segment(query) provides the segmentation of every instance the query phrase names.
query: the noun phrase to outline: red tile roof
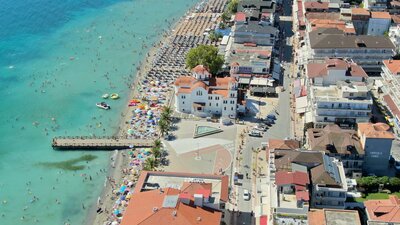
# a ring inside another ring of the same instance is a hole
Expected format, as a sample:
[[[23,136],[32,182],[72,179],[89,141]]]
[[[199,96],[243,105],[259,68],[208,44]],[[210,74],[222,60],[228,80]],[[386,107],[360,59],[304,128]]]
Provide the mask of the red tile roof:
[[[352,8],[351,11],[353,15],[360,15],[369,16],[370,14],[371,13],[367,10],[363,8]]]
[[[380,19],[387,19],[391,20],[391,16],[390,16],[389,12],[371,12],[371,18]]]
[[[289,185],[287,184],[300,185],[305,186],[310,183],[309,178],[307,173],[303,172],[296,171],[294,172],[278,171],[276,174],[276,179],[275,181],[276,185]]]
[[[390,195],[388,200],[368,200],[364,202],[368,216],[369,221],[375,221],[391,223],[400,223],[400,201],[398,197],[394,195]]]
[[[308,20],[313,19],[326,19],[339,20],[340,18],[340,13],[322,12],[307,12],[306,17]]]
[[[344,61],[344,60],[334,58],[336,59],[327,59],[326,58],[325,63],[310,63],[307,65],[308,77],[311,78],[326,76],[327,75],[327,71],[331,69],[339,69],[346,70],[346,74],[347,76],[360,77],[369,77],[366,73],[363,69],[363,68],[354,63]]]
[[[200,65],[198,65],[191,70],[191,71],[197,73],[205,73],[205,72],[209,73],[208,68],[206,66]]]
[[[238,21],[242,21],[240,22],[246,21],[246,14],[242,12],[237,12],[235,15],[235,20],[236,22]]]
[[[400,111],[396,104],[395,103],[390,95],[387,95],[383,96],[383,98],[393,115],[398,117],[400,120]]]
[[[300,145],[299,141],[293,140],[274,139],[269,139],[268,144],[269,149],[288,149],[288,150],[293,149],[297,149],[301,146]]]
[[[301,200],[305,201],[309,201],[310,200],[309,196],[309,192],[307,191],[296,191],[296,198],[299,202]]]
[[[394,75],[400,74],[400,60],[383,60],[384,65],[387,67],[390,72]]]
[[[400,24],[400,15],[391,15],[392,19],[392,21],[396,24]]]
[[[367,137],[368,138],[377,138],[390,139],[394,139],[394,134],[390,131],[390,126],[384,123],[374,123],[376,124],[370,123],[358,123],[358,132]]]
[[[309,9],[326,9],[326,11],[329,7],[329,3],[327,2],[306,2],[305,1],[304,6],[306,10]]]
[[[124,214],[121,225],[151,225],[158,224],[190,225],[219,225],[222,214],[221,212],[196,206],[185,204],[178,199],[176,205],[174,206],[163,207],[164,200],[167,196],[180,194],[179,189],[164,188],[163,191],[157,190],[135,193],[131,196],[130,202]]]

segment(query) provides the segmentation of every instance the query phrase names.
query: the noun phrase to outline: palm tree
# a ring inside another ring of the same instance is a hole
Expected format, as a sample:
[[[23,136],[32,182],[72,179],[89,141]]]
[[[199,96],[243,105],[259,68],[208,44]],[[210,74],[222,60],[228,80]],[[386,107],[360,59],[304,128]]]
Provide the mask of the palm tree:
[[[144,164],[144,168],[142,169],[149,171],[154,171],[156,169],[157,165],[158,164],[156,159],[153,157],[149,157],[145,160]]]
[[[154,158],[157,160],[160,158],[161,154],[161,149],[159,148],[153,147],[151,150],[152,153]]]
[[[162,110],[161,117],[161,118],[165,119],[168,123],[172,122],[172,118],[171,117],[173,112],[171,108],[172,107],[164,106]]]
[[[158,127],[159,127],[162,138],[168,131],[169,129],[169,124],[165,119],[161,118],[158,123]]]
[[[162,146],[162,143],[160,139],[155,139],[157,140],[154,140],[153,144],[153,148],[159,148],[159,150]]]

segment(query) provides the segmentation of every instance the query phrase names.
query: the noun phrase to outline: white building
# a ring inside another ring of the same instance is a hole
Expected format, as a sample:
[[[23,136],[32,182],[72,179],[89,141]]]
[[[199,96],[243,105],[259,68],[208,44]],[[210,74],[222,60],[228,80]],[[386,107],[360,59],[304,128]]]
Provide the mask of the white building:
[[[320,86],[324,86],[335,85],[339,81],[363,82],[368,76],[362,68],[355,63],[341,59],[333,58],[331,59],[327,58],[324,62],[318,63],[309,63],[306,68],[306,73],[309,80],[310,85]]]
[[[383,60],[382,74],[381,75],[384,80],[384,83],[381,89],[383,93],[382,96],[381,101],[386,107],[391,115],[389,116],[391,117],[389,122],[395,129],[395,131],[399,136],[400,132],[400,60]]]
[[[396,47],[396,52],[399,53],[400,51],[400,25],[396,24],[396,25],[390,27],[389,30],[389,37],[390,39]]]
[[[192,69],[192,76],[182,76],[177,79],[175,83],[175,109],[180,112],[192,114],[203,117],[214,115],[218,115],[224,117],[236,117],[237,107],[237,83],[235,79],[231,77],[217,78],[213,78],[212,76],[204,66],[199,65]]]
[[[355,126],[356,123],[369,121],[373,103],[367,86],[363,83],[354,83],[338,82],[338,84],[325,87],[319,87],[315,86],[311,88],[311,93],[308,101],[310,101],[313,120],[315,127],[323,127],[328,124],[335,123],[342,127]]]
[[[364,8],[373,11],[385,11],[387,7],[387,0],[363,0]]]
[[[368,73],[381,73],[381,65],[383,60],[390,59],[394,54],[395,47],[388,37],[383,36],[355,35],[346,35],[342,31],[335,28],[328,28],[324,29],[320,28],[308,33],[309,41],[307,53],[310,60],[325,60],[326,57],[333,58],[333,57],[340,58],[347,58],[358,64],[360,66]]]
[[[325,208],[344,209],[345,205],[347,188],[347,184],[344,169],[342,163],[337,159],[324,155],[323,158],[323,164],[319,165],[315,167],[310,170],[311,176],[311,180],[313,188],[311,201],[312,207],[317,208]]]
[[[384,35],[384,33],[388,31],[391,23],[391,17],[389,13],[387,12],[371,12],[371,16],[368,23],[368,30],[367,35],[371,35],[376,36]]]

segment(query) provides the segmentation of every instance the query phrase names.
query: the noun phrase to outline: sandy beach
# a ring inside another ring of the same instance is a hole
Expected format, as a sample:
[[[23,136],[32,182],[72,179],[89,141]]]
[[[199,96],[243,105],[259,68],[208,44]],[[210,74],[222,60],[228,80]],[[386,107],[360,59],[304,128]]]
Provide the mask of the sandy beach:
[[[159,41],[152,46],[138,69],[137,73],[131,86],[129,96],[131,98],[138,98],[143,90],[141,88],[142,82],[146,79],[158,81],[151,76],[147,77],[155,66],[155,62],[160,61],[159,56],[164,54],[163,49],[169,50],[171,44],[176,45],[174,42],[178,36],[195,37],[194,35],[203,35],[204,29],[211,28],[215,28],[216,22],[210,18],[217,18],[227,0],[211,0],[201,11],[196,6],[191,9],[183,16],[173,24],[170,24],[169,28],[162,36]],[[129,175],[132,179],[130,160],[132,160],[126,151],[116,151],[111,154],[108,174],[105,178],[103,190],[97,201],[91,207],[86,220],[85,224],[90,225],[112,224],[106,221],[115,221],[112,215],[113,211],[113,207],[116,202],[116,192],[122,185],[126,185],[127,181],[135,182],[135,180],[126,179]],[[127,131],[132,127],[132,107],[126,106],[122,114],[118,129],[115,135],[126,139],[129,135]],[[197,43],[191,42],[191,45],[183,46],[184,50],[181,56],[171,59],[181,61],[172,70],[166,70],[172,73],[176,71],[186,75],[188,71],[182,63],[182,59],[188,50],[198,44],[202,44],[199,38]],[[169,104],[173,94],[173,89],[170,87],[174,79],[166,81],[170,84],[166,88],[164,104]],[[206,14],[207,21],[197,25],[194,21],[203,20]],[[208,11],[211,9],[217,10],[217,12],[210,13],[205,14],[204,9]],[[152,139],[156,139],[159,134],[154,134]],[[198,17],[192,17],[196,10]],[[193,19],[193,21],[187,19],[189,14]],[[212,44],[208,41],[203,44]],[[159,68],[162,72],[164,68]],[[202,41],[207,40],[203,37]]]
[[[99,198],[100,202],[96,202],[91,206],[85,222],[86,225],[95,225],[106,224],[106,222],[112,209],[115,200],[111,198],[114,188],[119,186],[107,178],[112,178],[116,183],[120,184],[123,178],[123,170],[127,168],[129,160],[124,151],[117,151],[119,152],[114,152],[110,155],[110,159],[107,177],[105,177],[104,186]],[[185,15],[174,24],[173,24],[169,30],[161,36],[161,40],[154,45],[147,54],[136,74],[130,90],[129,96],[133,97],[138,95],[138,86],[145,77],[146,73],[152,68],[152,62],[154,59],[158,50],[162,44],[171,41],[169,35],[175,27],[178,27],[184,19]],[[129,128],[129,121],[132,115],[131,114],[132,109],[126,105],[121,117],[118,130],[115,132],[115,136],[126,137],[127,133],[126,132]],[[96,213],[99,208],[103,209],[103,213]],[[171,98],[171,93],[168,94]],[[192,8],[189,12],[193,10]]]

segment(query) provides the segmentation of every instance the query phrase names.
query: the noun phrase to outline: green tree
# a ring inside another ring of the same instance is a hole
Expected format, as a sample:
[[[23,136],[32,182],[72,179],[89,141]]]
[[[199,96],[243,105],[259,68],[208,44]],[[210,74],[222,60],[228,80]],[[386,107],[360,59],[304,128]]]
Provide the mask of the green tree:
[[[400,189],[400,178],[396,177],[391,177],[389,180],[390,190],[393,192],[399,191]]]
[[[220,22],[218,26],[220,30],[221,29],[223,30],[226,29],[226,24],[222,22]],[[222,36],[222,35],[221,34],[221,36]]]
[[[225,22],[226,22],[230,21],[231,17],[231,16],[228,12],[224,12],[221,16],[221,19]]]
[[[393,57],[394,60],[400,60],[400,54],[399,53],[394,56]]]
[[[218,48],[208,45],[199,45],[198,47],[194,48],[191,49],[186,56],[186,66],[190,69],[191,69],[198,65],[203,65],[209,68],[212,74],[216,74],[221,68],[224,62],[223,56],[219,55],[218,54]]]
[[[147,157],[149,158],[145,158],[147,159],[145,160],[143,169],[149,171],[154,171],[158,165],[157,160],[153,157]]]
[[[359,8],[364,8],[364,3],[361,2],[359,5]]]
[[[231,14],[233,14],[237,12],[237,11],[239,0],[232,0],[228,3],[227,7],[227,11]]]

